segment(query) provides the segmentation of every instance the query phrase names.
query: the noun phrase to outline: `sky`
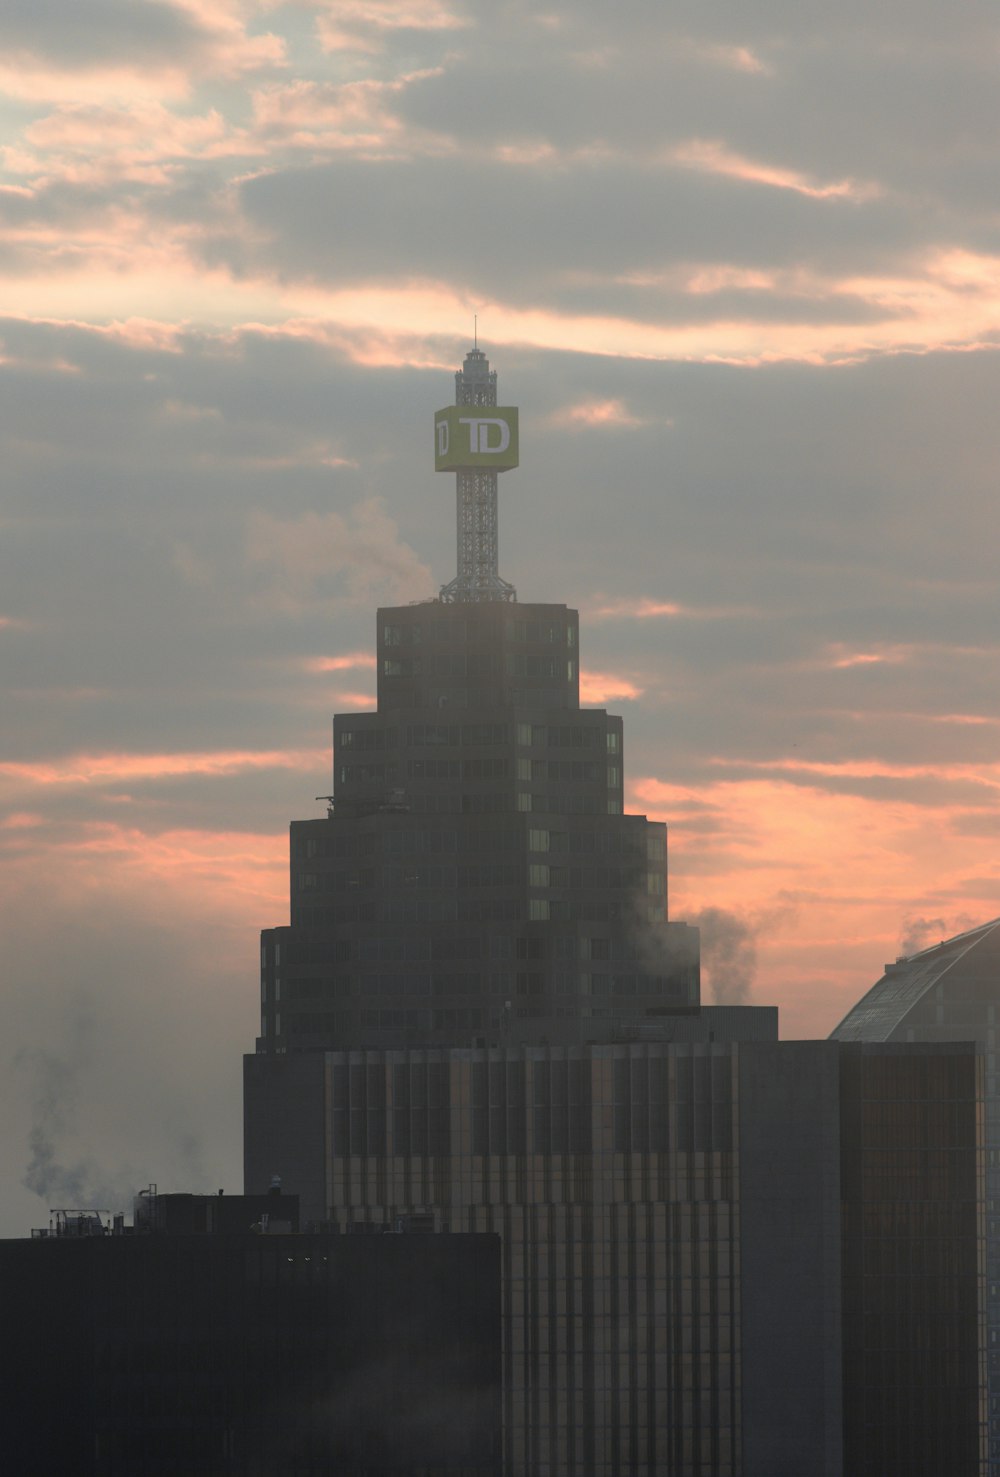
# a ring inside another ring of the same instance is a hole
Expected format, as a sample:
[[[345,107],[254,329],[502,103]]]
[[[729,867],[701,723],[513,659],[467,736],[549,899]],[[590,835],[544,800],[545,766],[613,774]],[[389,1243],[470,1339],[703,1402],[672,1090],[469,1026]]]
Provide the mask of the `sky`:
[[[258,1018],[258,929],[287,921],[287,823],[324,813],[332,712],[373,706],[375,606],[429,597],[455,573],[453,480],[433,474],[431,427],[477,325],[506,403],[521,407],[521,467],[501,480],[501,572],[526,599],[579,607],[584,701],[625,715],[628,807],[670,824],[670,916],[704,925],[706,996],[780,1005],[783,1036],[825,1036],[893,958],[1000,914],[1000,643],[997,584],[1000,367],[1000,14],[979,0],[797,3],[670,0],[532,5],[503,0],[9,0],[0,9],[0,1036],[0,1235],[22,1235],[60,1203],[124,1204],[134,1188],[240,1190],[240,1054],[252,1049]]]

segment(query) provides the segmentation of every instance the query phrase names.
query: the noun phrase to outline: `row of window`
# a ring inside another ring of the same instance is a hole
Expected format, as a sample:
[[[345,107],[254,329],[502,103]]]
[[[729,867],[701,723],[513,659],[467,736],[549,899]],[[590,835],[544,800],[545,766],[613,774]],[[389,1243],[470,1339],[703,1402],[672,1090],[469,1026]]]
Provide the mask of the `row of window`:
[[[507,745],[511,740],[511,726],[504,722],[468,724],[429,722],[406,725],[402,730],[404,745],[409,748]],[[515,725],[516,741],[520,746],[599,749],[615,755],[621,750],[618,730],[587,721],[568,725],[550,725],[520,722]],[[401,730],[395,726],[366,727],[341,730],[337,734],[337,750],[380,751],[398,748]]]
[[[535,1062],[529,1099],[523,1063],[475,1062],[471,1065],[471,1150],[473,1154],[591,1152],[593,1107],[589,1061]],[[402,1065],[393,1070],[391,1107],[388,1100],[389,1083],[382,1069],[334,1067],[334,1106],[331,1119],[333,1156],[450,1152],[450,1080],[431,1064],[426,1074]],[[712,1090],[704,1096],[676,1080],[671,1092],[668,1061],[616,1062],[612,1144],[616,1152],[730,1153],[733,1146],[734,1109],[726,1064],[709,1078]],[[455,1008],[411,1013],[433,1029],[480,1029],[485,1022],[482,1010]],[[361,1025],[382,1029],[409,1024],[410,1011],[362,1010]],[[724,1215],[717,1230],[726,1229]]]
[[[500,814],[512,811],[510,790],[499,791],[458,793],[448,790],[438,793],[406,793],[405,800],[407,810],[413,813],[428,814]],[[609,795],[606,800],[599,793],[570,791],[552,795],[518,792],[513,807],[516,812],[555,815],[623,815],[622,800],[616,795]]]
[[[557,970],[550,973],[520,970],[457,974],[436,974],[425,972],[378,975],[337,975],[326,977],[296,977],[289,980],[283,990],[280,979],[274,981],[272,1000],[276,1003],[284,999],[295,1004],[305,1001],[329,1001],[378,997],[443,996],[486,993],[504,997],[546,994],[596,996],[641,996],[684,998],[686,990],[683,982],[663,975],[586,973],[573,970]],[[262,988],[262,1000],[269,998]]]
[[[645,892],[653,897],[665,894],[665,875],[657,871],[647,872],[637,867],[604,866],[570,867],[545,863],[530,863],[526,870],[520,862],[484,861],[457,866],[449,863],[434,863],[415,859],[405,863],[383,866],[380,876],[372,867],[333,872],[297,871],[296,886],[298,892],[341,893],[347,891],[370,891],[378,886],[389,889],[416,887],[450,890],[458,888],[501,887],[507,888],[527,885],[534,888],[606,891]]]
[[[429,830],[401,829],[384,833],[384,850],[387,855],[414,855],[458,852],[460,839],[462,852],[484,852],[488,853],[520,851],[524,844],[524,833],[522,829],[509,827],[470,828],[461,832],[438,827]]]
[[[388,647],[407,646],[421,646],[425,643],[466,641],[480,644],[484,635],[482,624],[474,621],[433,620],[428,622],[416,621],[404,623],[390,622],[383,625],[382,636],[383,644]],[[560,622],[537,621],[521,619],[510,619],[504,622],[504,636],[507,642],[576,646],[576,628],[572,623],[564,625]]]
[[[571,963],[578,959],[586,961],[636,963],[644,951],[634,937],[581,937],[573,933],[562,934],[546,932],[525,935],[497,934],[484,940],[479,936],[443,935],[401,938],[374,937],[355,941],[340,939],[311,942],[307,939],[296,938],[293,952],[285,946],[284,963],[306,964],[311,963],[330,964],[350,962],[352,958],[368,963],[434,962],[477,959],[485,956],[492,960],[515,959]],[[274,940],[272,957],[275,969],[280,969],[284,960],[281,940]],[[266,969],[268,962],[267,943],[261,947],[261,968]]]
[[[666,842],[663,828],[654,826],[602,827],[577,831],[559,831],[544,827],[529,827],[526,838],[521,828],[492,826],[459,831],[438,827],[423,829],[404,827],[380,832],[346,833],[323,829],[323,834],[311,834],[294,842],[295,857],[343,859],[374,856],[380,845],[386,855],[410,855],[443,853],[519,851],[527,839],[527,850],[534,852],[579,855],[607,855],[666,862]]]
[[[396,656],[383,658],[382,675],[387,678],[427,676],[443,678],[495,677],[501,674],[522,678],[557,678],[572,682],[576,676],[576,662],[574,658],[565,658],[528,653],[508,653],[501,664],[498,654],[493,652],[472,654],[449,652],[426,660],[418,656]]]
[[[538,760],[518,759],[517,764],[517,778],[523,781],[540,782],[604,783],[610,790],[621,785],[621,766],[594,761],[570,760]],[[406,762],[405,777],[411,780],[495,780],[508,779],[512,773],[509,759],[498,757],[480,757],[473,759],[442,758],[434,759],[411,759]],[[399,767],[393,762],[371,762],[360,764],[340,764],[337,774],[337,784],[395,784],[399,777]]]
[[[353,924],[410,922],[423,923],[503,923],[520,921],[524,917],[533,922],[547,921],[612,923],[637,921],[636,909],[630,898],[529,899],[526,915],[520,899],[467,897],[432,898],[405,895],[383,900],[378,909],[374,901],[362,899],[316,906],[293,903],[293,927],[307,929],[323,929]],[[651,923],[663,922],[665,913],[664,900],[659,899],[646,905],[639,917]]]

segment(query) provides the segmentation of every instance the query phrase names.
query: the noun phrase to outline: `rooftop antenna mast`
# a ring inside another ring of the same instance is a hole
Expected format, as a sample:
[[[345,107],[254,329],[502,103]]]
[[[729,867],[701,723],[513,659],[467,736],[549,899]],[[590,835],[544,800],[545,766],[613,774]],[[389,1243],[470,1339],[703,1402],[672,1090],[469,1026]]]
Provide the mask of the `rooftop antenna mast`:
[[[462,369],[456,372],[456,403],[435,416],[436,470],[456,473],[457,577],[441,588],[440,599],[448,603],[517,601],[516,589],[500,577],[498,569],[498,473],[518,465],[518,421],[516,407],[497,407],[497,377],[484,353],[478,349],[478,316],[474,314],[474,348],[467,352]]]

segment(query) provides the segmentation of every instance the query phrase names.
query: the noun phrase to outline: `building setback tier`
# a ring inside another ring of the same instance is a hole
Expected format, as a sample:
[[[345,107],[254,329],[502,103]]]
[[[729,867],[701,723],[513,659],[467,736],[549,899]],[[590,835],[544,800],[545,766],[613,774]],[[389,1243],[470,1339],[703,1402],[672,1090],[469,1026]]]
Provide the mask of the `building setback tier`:
[[[292,823],[290,838],[290,924],[261,934],[261,1053],[278,1055],[303,1049],[583,1040],[612,1035],[624,1025],[698,1008],[700,996],[698,930],[667,919],[667,827],[624,812],[622,720],[602,710],[579,709],[578,614],[562,605],[452,604],[433,602],[378,611],[378,712],[337,715],[334,720],[334,785],[327,817]]]

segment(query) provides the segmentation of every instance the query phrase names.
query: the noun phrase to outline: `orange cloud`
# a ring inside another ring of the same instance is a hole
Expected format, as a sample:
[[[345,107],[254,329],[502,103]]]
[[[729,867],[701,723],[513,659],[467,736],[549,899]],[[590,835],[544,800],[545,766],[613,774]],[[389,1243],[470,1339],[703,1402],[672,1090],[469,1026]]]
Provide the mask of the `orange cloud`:
[[[43,762],[0,761],[0,776],[18,784],[45,788],[116,783],[129,780],[160,779],[200,775],[223,777],[243,772],[268,769],[294,769],[326,762],[325,751],[240,751],[236,750],[161,754],[110,753],[93,755],[81,754]]]
[[[863,665],[880,664],[890,662],[898,662],[906,659],[901,655],[890,656],[885,653],[865,652],[857,652],[843,655],[831,661],[830,665],[836,669],[844,669]]]
[[[391,79],[364,78],[344,83],[317,82],[305,79],[267,85],[253,93],[253,123],[247,133],[248,153],[283,148],[342,151],[350,148],[380,158],[390,151],[395,155],[419,152],[451,152],[455,146],[443,137],[403,123],[392,110],[392,104],[407,87],[416,81],[440,74],[440,67],[401,74]]]
[[[356,710],[368,710],[373,708],[375,701],[374,693],[363,693],[347,691],[336,691],[330,695],[333,701],[341,708]]]
[[[635,427],[645,424],[642,419],[632,414],[621,399],[589,400],[556,412],[549,418],[551,424],[566,427]]]
[[[815,290],[818,300],[844,296],[861,298],[863,322],[709,321],[677,324],[646,319],[565,313],[476,300],[444,283],[418,280],[361,284],[340,288],[250,273],[237,278],[220,267],[210,270],[194,257],[184,229],[155,233],[137,212],[125,236],[118,238],[112,229],[68,254],[54,232],[36,234],[38,253],[53,255],[47,272],[10,270],[7,284],[28,317],[93,323],[156,318],[169,334],[185,319],[217,324],[220,342],[227,333],[252,331],[305,338],[343,353],[359,364],[439,365],[443,338],[465,335],[474,307],[489,314],[491,342],[627,357],[757,365],[787,360],[821,364],[853,362],[880,353],[996,349],[987,336],[1000,330],[1000,257],[980,286],[963,288],[947,278],[940,252],[914,264],[909,279],[829,279]]]
[[[587,608],[588,619],[637,619],[641,620],[679,617],[694,620],[745,618],[758,613],[747,607],[698,607],[644,597],[636,599],[621,599],[611,601]]]
[[[816,199],[830,199],[843,198],[858,202],[870,200],[882,192],[874,183],[860,183],[850,178],[826,184],[814,184],[797,171],[753,161],[731,151],[720,141],[693,139],[673,150],[670,157],[677,163],[696,170],[723,175],[744,181],[792,191]]]
[[[350,654],[327,657],[304,658],[301,665],[308,671],[318,673],[349,670],[362,668],[375,669],[377,665],[375,656],[363,652],[355,652]]]
[[[639,698],[642,694],[643,690],[628,679],[608,673],[580,670],[580,702],[590,705],[602,705],[609,702],[630,701]]]
[[[746,780],[717,780],[691,787],[641,777],[630,786],[629,805],[669,824],[671,865],[671,915],[678,921],[706,906],[725,907],[746,916],[772,915],[758,938],[759,967],[753,1000],[780,1005],[783,1036],[824,1036],[879,975],[886,960],[895,957],[904,917],[917,911],[956,920],[965,917],[986,920],[1000,912],[1000,870],[995,847],[996,826],[968,824],[996,816],[996,801],[988,789],[981,810],[942,802],[937,806],[840,793],[768,776]]]
[[[321,46],[327,51],[349,50],[371,52],[381,49],[387,34],[397,30],[416,30],[429,31],[462,29],[472,22],[439,0],[322,0],[316,26]]]
[[[957,763],[896,764],[874,759],[836,761],[818,761],[793,756],[764,760],[746,760],[735,757],[712,756],[705,761],[708,765],[763,771],[777,771],[851,778],[930,779],[942,781],[965,781],[1000,789],[1000,763],[989,765]]]

